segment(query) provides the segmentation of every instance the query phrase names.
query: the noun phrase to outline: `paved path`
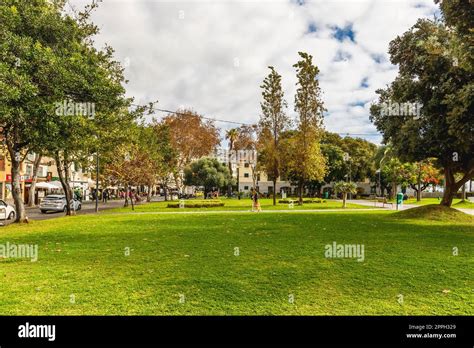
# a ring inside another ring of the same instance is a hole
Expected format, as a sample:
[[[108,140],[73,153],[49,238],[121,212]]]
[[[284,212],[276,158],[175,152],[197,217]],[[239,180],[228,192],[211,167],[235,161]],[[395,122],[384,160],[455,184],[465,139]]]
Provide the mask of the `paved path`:
[[[346,202],[371,207],[366,209],[353,209],[349,208],[343,209],[301,209],[271,210],[264,210],[259,213],[306,213],[343,212],[355,212],[389,210],[396,210],[396,205],[385,204],[384,206],[380,203],[373,204],[375,203],[373,201],[363,200],[349,200]],[[115,214],[136,214],[141,215],[156,214],[160,214],[164,215],[169,214],[198,214],[247,213],[255,213],[250,210],[217,210],[195,211],[182,211],[160,212],[138,212],[112,213]],[[65,215],[63,212],[52,212],[44,214],[37,208],[26,208],[28,218],[32,220],[46,220],[61,217]],[[95,201],[82,202],[82,209],[76,212],[77,215],[95,214]],[[115,208],[119,208],[123,206],[123,200],[112,200],[105,203],[99,202],[99,211],[102,211]],[[399,210],[404,210],[418,207],[417,205],[409,204],[404,204],[399,206]],[[455,208],[467,214],[474,215],[474,209]],[[164,197],[154,197],[152,201],[162,201]],[[7,221],[7,224],[12,223],[12,221]]]
[[[363,200],[350,200],[346,201],[349,203],[353,203],[361,205],[374,207],[376,206],[379,208],[390,210],[396,210],[396,204],[390,205],[392,204],[385,204],[383,208],[383,203],[377,202],[375,205],[373,201]],[[408,204],[403,204],[399,206],[399,210],[403,210],[410,209],[418,207],[420,207],[420,205]],[[468,209],[452,207],[454,208],[465,213],[470,215],[474,215],[474,209]]]
[[[38,207],[28,208],[30,207],[25,207],[27,217],[31,220],[45,220],[52,219],[65,216],[65,212],[52,212],[42,213]],[[76,211],[76,215],[95,214],[95,201],[82,201],[82,210]],[[99,211],[102,211],[110,209],[123,207],[124,200],[110,200],[106,203],[99,202]],[[153,197],[152,202],[159,201],[165,199],[163,197]],[[14,221],[8,220],[4,222],[7,225]],[[146,204],[146,200],[145,202],[139,204]]]
[[[202,214],[241,213],[251,213],[255,214],[270,213],[306,213],[310,212],[313,213],[336,212],[355,212],[376,211],[380,211],[380,208],[354,209],[349,208],[343,209],[293,209],[281,210],[275,209],[263,210],[259,212],[255,212],[250,210],[214,210],[192,211],[182,211],[176,210],[172,211],[144,212],[115,212],[110,214],[127,215],[155,215],[178,214]]]

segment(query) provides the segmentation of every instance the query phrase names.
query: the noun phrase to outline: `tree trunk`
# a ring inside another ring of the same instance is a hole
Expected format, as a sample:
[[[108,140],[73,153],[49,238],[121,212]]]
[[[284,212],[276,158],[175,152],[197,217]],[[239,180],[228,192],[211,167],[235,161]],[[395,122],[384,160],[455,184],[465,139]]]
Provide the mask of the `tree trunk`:
[[[422,178],[418,177],[417,188],[416,193],[417,197],[416,195],[417,202],[421,201],[421,179]]]
[[[124,207],[128,207],[129,203],[128,204],[129,196],[129,188],[127,184],[126,188],[125,195]]]
[[[227,195],[230,199],[232,195],[232,185],[230,182],[228,185]],[[232,179],[233,172],[232,169],[232,164],[230,160],[229,162],[229,166],[228,164],[230,175],[231,181]]]
[[[462,194],[461,201],[464,202],[466,201],[466,186],[464,183],[462,186]]]
[[[276,179],[274,179],[273,182],[273,205],[276,206]]]
[[[347,192],[343,192],[343,208],[346,208]]]
[[[446,183],[443,198],[440,204],[445,206],[450,207],[452,204],[453,198],[456,193],[458,189],[455,184],[454,185],[451,181],[449,184],[446,180]]]
[[[298,196],[299,200],[298,201],[298,205],[303,205],[303,186],[302,182],[299,182],[298,185]]]
[[[69,173],[68,171],[69,167],[69,163],[65,159],[67,155],[65,154],[62,162],[58,151],[55,156],[56,164],[58,172],[59,179],[61,183],[66,199],[66,215],[68,216],[75,215],[75,211],[71,209],[72,191],[69,185]],[[98,194],[98,190],[96,190],[96,194]]]
[[[464,174],[463,178],[457,182],[455,180],[454,174],[449,166],[445,166],[444,172],[445,176],[445,189],[443,197],[441,204],[442,205],[449,207],[451,206],[454,196],[461,187],[474,176],[474,168],[472,168]]]
[[[135,198],[133,194],[132,195],[132,196],[130,200],[131,202],[132,210],[134,210],[134,207],[135,203],[134,202],[134,198]]]
[[[152,186],[154,186],[150,184],[149,186],[148,184],[147,200],[147,202],[151,202],[152,194]]]
[[[392,186],[391,195],[390,199],[395,198],[396,198],[397,190],[397,184],[394,180],[394,182],[392,182]]]
[[[14,151],[14,146],[8,145],[8,149],[10,154],[12,165],[11,164],[12,190],[12,194],[15,206],[16,213],[16,217],[15,222],[27,222],[27,218],[24,203],[22,197],[22,193],[20,179],[20,173],[21,159],[16,154],[17,151]]]
[[[29,192],[28,205],[30,207],[34,207],[36,206],[35,197],[35,193],[37,180],[37,176],[40,163],[41,163],[42,156],[41,154],[37,154],[37,155],[34,162],[32,175],[32,179],[30,188]]]
[[[168,201],[168,189],[167,185],[163,185],[164,196],[164,200],[167,201]]]

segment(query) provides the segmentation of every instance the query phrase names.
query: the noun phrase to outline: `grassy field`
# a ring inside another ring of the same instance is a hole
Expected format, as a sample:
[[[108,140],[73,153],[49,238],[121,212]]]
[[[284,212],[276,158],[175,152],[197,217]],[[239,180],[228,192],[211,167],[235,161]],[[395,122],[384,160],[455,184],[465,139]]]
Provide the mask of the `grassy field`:
[[[196,200],[185,200],[185,208],[168,208],[167,206],[169,202],[154,202],[136,206],[134,211],[141,212],[165,212],[188,211],[208,211],[212,210],[227,211],[250,211],[252,208],[252,202],[250,198],[242,198],[242,200],[221,198],[222,199],[218,199],[226,204],[221,207],[197,208],[186,208],[186,202],[193,202]],[[299,207],[295,202],[293,208],[294,210],[335,209],[342,209],[342,203],[334,200],[326,200],[325,202],[317,203],[306,203]],[[277,203],[274,207],[272,199],[261,199],[259,200],[262,210],[289,210],[289,204]],[[347,203],[347,209],[364,209],[373,208],[365,206],[351,203]],[[115,212],[131,212],[131,206],[125,208],[119,208],[108,211]],[[173,201],[173,203],[177,203],[179,201]]]
[[[440,204],[441,200],[442,199],[438,200],[437,198],[424,198],[419,202],[416,201],[416,198],[409,198],[408,200],[404,201],[404,204],[421,205]],[[467,209],[474,209],[474,203],[468,202],[470,201],[461,202],[461,199],[453,199],[452,207]],[[396,202],[393,199],[392,202]]]
[[[303,213],[281,213],[255,214],[246,212],[193,214],[115,214],[88,215],[34,222],[27,225],[5,227],[0,232],[0,243],[39,244],[39,257],[37,263],[24,259],[0,259],[0,315],[250,315],[474,315],[474,220],[463,213],[446,222],[399,218],[390,211],[360,211]],[[334,242],[341,244],[364,244],[364,262],[349,258],[325,258],[325,246]],[[453,256],[455,246],[460,254]]]

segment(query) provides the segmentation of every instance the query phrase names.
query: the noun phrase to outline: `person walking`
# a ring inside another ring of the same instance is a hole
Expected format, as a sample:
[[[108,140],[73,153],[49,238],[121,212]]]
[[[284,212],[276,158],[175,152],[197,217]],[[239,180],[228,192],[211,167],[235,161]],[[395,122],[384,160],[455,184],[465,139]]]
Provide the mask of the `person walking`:
[[[258,198],[258,193],[256,189],[252,189],[252,200],[253,202],[252,207],[252,211],[255,212],[259,212],[261,211],[261,207]]]
[[[104,189],[102,192],[102,201],[103,203],[107,203],[107,189]]]

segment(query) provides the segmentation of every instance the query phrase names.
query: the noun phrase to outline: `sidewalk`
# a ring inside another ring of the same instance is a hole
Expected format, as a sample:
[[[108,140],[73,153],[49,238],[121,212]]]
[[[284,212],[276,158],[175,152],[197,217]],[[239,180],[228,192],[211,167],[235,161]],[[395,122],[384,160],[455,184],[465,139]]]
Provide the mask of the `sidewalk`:
[[[348,203],[352,203],[367,206],[390,210],[396,210],[396,204],[390,205],[392,204],[385,204],[384,208],[380,202],[375,203],[373,202],[375,201],[355,199],[357,200],[347,200]],[[399,205],[399,210],[405,210],[420,207],[420,205],[408,204],[401,204],[403,205]],[[474,209],[453,208],[470,215],[474,215]]]
[[[62,212],[55,212],[41,213],[39,207],[25,207],[28,218],[34,220],[43,220],[57,218],[66,215]],[[115,200],[110,200],[106,203],[99,202],[99,212],[115,208],[119,208],[123,207],[124,203],[124,199],[119,199]],[[82,207],[80,211],[76,211],[76,215],[80,215],[91,214],[95,213],[95,201],[90,200],[88,201],[84,201],[81,203]],[[161,197],[153,197],[152,202],[159,201]],[[145,197],[138,205],[147,204]]]

